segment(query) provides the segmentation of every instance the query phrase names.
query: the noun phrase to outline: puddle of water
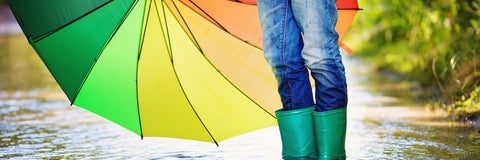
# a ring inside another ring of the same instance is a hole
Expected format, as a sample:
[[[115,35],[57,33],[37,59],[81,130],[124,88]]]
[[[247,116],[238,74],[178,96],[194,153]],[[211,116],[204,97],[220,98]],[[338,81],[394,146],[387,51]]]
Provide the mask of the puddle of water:
[[[39,59],[22,36],[15,36],[9,35],[8,39],[0,37],[0,74],[0,158],[31,159],[216,159],[281,159],[281,146],[277,127],[268,128],[243,135],[221,142],[219,148],[212,144],[182,140],[159,138],[146,138],[142,140],[136,135],[106,120],[80,108],[70,106],[66,98]],[[349,87],[349,99],[347,138],[346,148],[348,159],[474,159],[480,156],[480,135],[474,131],[468,126],[449,121],[440,113],[433,113],[413,104],[401,97],[391,96],[388,92],[407,94],[412,89],[406,84],[401,84],[384,79],[360,61],[356,60],[351,57],[346,57],[345,61]]]
[[[400,82],[388,76],[383,76],[377,73],[360,61],[348,58],[346,60],[347,73],[351,73],[348,78],[350,100],[350,104],[347,139],[347,150],[350,151],[350,158],[355,159],[477,159],[480,155],[478,151],[480,148],[480,134],[474,131],[470,125],[455,122],[451,120],[441,111],[433,112],[419,105],[415,104],[415,100],[409,99],[417,95],[411,95],[422,91],[416,87],[414,83],[404,82]]]

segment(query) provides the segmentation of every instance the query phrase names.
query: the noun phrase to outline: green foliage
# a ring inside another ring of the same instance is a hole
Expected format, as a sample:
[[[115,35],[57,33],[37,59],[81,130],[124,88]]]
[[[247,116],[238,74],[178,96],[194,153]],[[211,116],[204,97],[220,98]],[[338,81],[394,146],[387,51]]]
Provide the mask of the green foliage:
[[[463,1],[459,0],[426,0],[416,1],[394,0],[387,1],[381,0],[359,1],[364,10],[359,12],[349,33],[350,41],[354,41],[352,46],[357,51],[357,55],[361,56],[370,61],[380,69],[391,70],[406,75],[418,81],[425,86],[438,88],[438,95],[434,95],[442,103],[451,104],[456,108],[464,108],[466,105],[453,105],[460,101],[468,99],[480,84],[480,48],[478,44],[480,40],[480,0]],[[478,106],[478,104],[468,104],[467,106]]]
[[[480,87],[477,87],[476,89],[469,94],[468,98],[464,97],[461,99],[451,104],[446,106],[447,111],[449,111],[453,115],[455,119],[469,119],[470,117],[474,117],[480,115]]]

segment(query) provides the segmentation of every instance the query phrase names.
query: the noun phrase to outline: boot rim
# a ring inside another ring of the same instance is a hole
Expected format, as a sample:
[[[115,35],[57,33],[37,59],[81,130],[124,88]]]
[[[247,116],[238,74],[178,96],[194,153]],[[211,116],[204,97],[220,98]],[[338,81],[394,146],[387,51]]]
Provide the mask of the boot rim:
[[[335,114],[339,113],[344,112],[347,110],[347,107],[341,107],[343,108],[339,108],[327,111],[320,112],[318,111],[314,111],[313,114],[315,115],[322,116]]]
[[[301,108],[301,109],[290,110],[286,110],[280,109],[276,111],[275,112],[275,113],[277,117],[280,116],[285,116],[295,114],[308,113],[312,112],[315,108],[314,106],[310,106],[310,107]]]

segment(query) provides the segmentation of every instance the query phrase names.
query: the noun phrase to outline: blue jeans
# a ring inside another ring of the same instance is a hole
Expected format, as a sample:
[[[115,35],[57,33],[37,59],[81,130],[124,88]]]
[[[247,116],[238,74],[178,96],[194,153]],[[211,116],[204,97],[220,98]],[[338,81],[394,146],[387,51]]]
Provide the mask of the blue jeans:
[[[257,0],[262,29],[264,56],[272,68],[278,83],[278,91],[280,95],[284,110],[298,109],[316,105],[316,111],[327,111],[347,106],[347,88],[344,68],[339,50],[338,41],[338,35],[335,29],[335,25],[337,20],[337,12],[335,4],[335,0]],[[308,71],[310,69],[311,75],[315,82],[315,102],[313,99],[312,89],[309,80],[309,75]]]

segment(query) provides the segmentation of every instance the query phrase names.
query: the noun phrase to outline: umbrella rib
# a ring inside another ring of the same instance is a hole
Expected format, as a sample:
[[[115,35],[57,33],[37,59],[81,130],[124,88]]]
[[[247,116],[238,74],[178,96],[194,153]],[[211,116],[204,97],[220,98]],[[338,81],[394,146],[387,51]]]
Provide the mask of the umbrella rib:
[[[148,20],[150,16],[151,2],[148,7],[147,17],[148,18],[143,17],[142,22],[142,30],[139,32],[142,32],[141,39],[140,39],[138,52],[136,70],[136,81],[135,79],[136,86],[136,90],[137,108],[139,120],[140,128],[141,138],[142,140],[144,136],[143,133],[143,129],[142,125],[140,107],[139,97],[138,77],[139,79],[138,67],[141,55],[143,49],[143,45],[145,38],[145,34],[147,26]],[[145,10],[147,6],[146,5],[147,1],[145,1],[145,8]],[[145,14],[142,15],[145,16]]]
[[[230,84],[238,91],[243,95],[246,97],[257,106],[269,115],[274,118],[275,118],[275,116],[269,112],[249,96],[239,88],[224,74],[207,58],[200,46],[198,46],[199,48],[199,50],[204,58],[210,65],[211,66]],[[196,41],[195,36],[192,32],[190,28],[181,14],[180,15],[180,16],[183,22],[185,22],[186,26],[187,26],[188,32],[192,33],[192,35],[195,41]],[[180,9],[179,11],[177,7],[176,9],[180,14]],[[234,35],[230,34],[231,35],[235,37]],[[177,19],[176,17],[177,21],[180,21]]]
[[[193,105],[187,95],[182,84],[181,84],[180,80],[176,71],[175,65],[173,59],[173,54],[171,45],[171,41],[168,29],[168,25],[166,16],[165,7],[163,1],[165,0],[162,0],[162,10],[165,21],[166,35],[168,37],[165,37],[167,42],[168,40],[169,49],[168,49],[171,60],[172,67],[174,71],[175,76],[184,96],[186,99],[190,107],[202,125],[213,141],[217,146],[219,146],[218,143],[210,131],[206,126],[206,125],[193,106]],[[158,6],[157,1],[155,0],[155,5]]]
[[[129,8],[129,9],[119,24],[115,29],[113,33],[110,35],[108,39],[99,52],[99,53],[96,58],[95,58],[93,63],[87,73],[85,78],[83,79],[81,84],[76,92],[76,94],[72,100],[71,105],[74,103],[81,89],[85,83],[94,67],[96,64],[96,63],[101,56],[106,47],[110,42],[116,33],[124,22],[127,17],[133,9],[133,7],[138,1],[139,0],[135,0],[135,1]]]
[[[81,89],[85,83],[94,67],[96,64],[96,63],[101,56],[103,52],[113,38],[114,36],[117,32],[126,19],[133,9],[133,7],[138,1],[139,0],[135,0],[135,1],[129,8],[129,9],[117,27],[116,27],[114,31],[109,37],[105,44],[104,44],[96,58],[95,57],[94,62],[91,66],[86,75],[87,75],[83,80],[78,89],[75,96],[73,98],[71,103],[73,104],[77,97]]]
[[[359,7],[355,8],[336,8],[339,10],[363,10],[363,8],[357,8]]]
[[[204,10],[199,7],[196,3],[191,0],[188,0],[193,4],[206,15],[213,21],[208,21],[217,26],[230,35],[242,41],[247,43],[248,44],[258,49],[262,49],[260,47],[253,44],[247,41],[242,39],[234,34],[233,34],[229,31],[222,25],[217,21],[216,21],[214,17],[213,17]],[[193,8],[186,4],[185,5],[187,6],[192,9],[192,10],[196,12]],[[242,2],[237,2],[240,3]],[[243,2],[242,4],[244,4]]]
[[[149,21],[151,7],[152,3],[149,3],[148,9],[147,11],[147,6],[145,6],[146,13],[146,19],[144,16],[144,19],[142,21],[142,34],[141,38],[142,37],[140,41],[139,51],[137,59],[137,63],[139,63],[140,58],[142,54],[142,52],[141,52],[143,49],[143,44],[145,40],[145,35],[146,35],[145,33],[147,29],[148,19]],[[147,1],[145,1],[145,5],[146,5]],[[138,71],[137,74],[138,76]],[[144,15],[145,17],[145,14]],[[138,65],[137,66],[138,68]]]
[[[252,5],[257,6],[255,4],[251,4],[242,2],[238,0],[227,0],[230,1],[243,4],[246,5]]]
[[[173,66],[173,56],[172,47],[171,47],[172,45],[170,39],[170,34],[167,21],[166,13],[164,7],[165,7],[164,5],[164,1],[166,0],[161,0],[162,2],[162,9],[163,17],[165,20],[165,26],[166,34],[167,38],[166,36],[166,41],[168,42],[167,47],[168,45],[169,56],[172,64]],[[159,13],[158,11],[158,7],[157,0],[155,0],[155,3],[158,14]],[[161,24],[161,20],[159,18],[159,20]],[[174,66],[173,68],[175,69]]]
[[[222,25],[221,24],[220,22],[216,21],[214,17],[209,14],[209,13],[204,10],[196,3],[191,0],[188,0],[193,4],[201,11],[213,21],[209,21],[213,24],[217,26],[227,33],[236,38],[256,48],[261,49],[260,47],[253,44],[247,41],[242,39],[234,34],[233,34],[227,29]],[[236,2],[239,3],[244,4],[246,3]],[[190,7],[193,11],[196,11]],[[190,5],[185,5],[188,6]],[[233,0],[229,0],[231,1]]]
[[[195,44],[195,45],[202,54],[203,54],[203,51],[198,42],[197,39],[190,28],[190,27],[185,19],[180,12],[180,10],[178,8],[176,3],[172,0],[170,0],[175,8],[173,9],[171,9],[167,4],[167,9],[168,7],[170,11],[173,12],[173,10],[177,12],[180,17],[181,20],[179,20],[175,15],[174,17],[178,22],[179,23],[183,22],[187,28],[185,32],[189,31],[188,32],[193,37],[188,36]],[[167,30],[167,34],[169,33]]]
[[[227,32],[228,32],[226,28],[217,21],[214,19],[216,18],[214,18],[204,10],[195,2],[193,0],[189,0],[191,3],[207,16],[218,26],[223,30]],[[195,11],[194,9],[191,10]]]
[[[61,30],[66,27],[80,19],[81,19],[86,16],[105,6],[113,1],[114,0],[109,0],[108,2],[103,4],[92,10],[84,14],[79,17],[74,19],[67,23],[51,31],[44,34],[37,38],[33,39],[32,35],[31,34],[26,37],[31,37],[35,44],[36,43],[40,41],[58,31]]]
[[[176,3],[173,0],[172,3],[175,8],[174,10],[179,14],[181,20],[185,25],[187,29],[190,34],[191,35],[192,35],[191,39],[195,44],[195,45],[201,52],[203,54],[202,48],[200,46],[195,36],[191,30],[188,24],[178,8]],[[170,9],[171,12],[173,10],[169,8],[171,7],[166,6]],[[177,21],[179,21],[180,24],[180,20],[178,20],[176,16],[175,19],[177,19]]]

